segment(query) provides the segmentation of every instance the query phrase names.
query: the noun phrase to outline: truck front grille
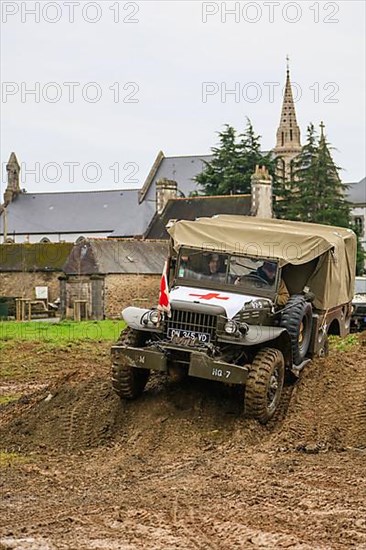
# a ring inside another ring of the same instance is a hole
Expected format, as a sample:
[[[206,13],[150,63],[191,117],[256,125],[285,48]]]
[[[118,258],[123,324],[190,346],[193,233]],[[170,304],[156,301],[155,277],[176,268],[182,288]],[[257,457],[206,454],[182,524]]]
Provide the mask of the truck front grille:
[[[212,339],[216,336],[217,322],[217,316],[208,314],[189,311],[185,311],[173,309],[172,312],[172,316],[168,318],[167,325],[168,330],[171,329],[179,329],[203,333],[209,333]]]

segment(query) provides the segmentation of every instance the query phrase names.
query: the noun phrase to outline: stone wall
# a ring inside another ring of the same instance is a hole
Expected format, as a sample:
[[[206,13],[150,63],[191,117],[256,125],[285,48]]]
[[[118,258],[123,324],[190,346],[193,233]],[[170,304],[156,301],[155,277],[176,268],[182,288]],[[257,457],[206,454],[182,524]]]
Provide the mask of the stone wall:
[[[34,300],[36,298],[35,291],[35,286],[47,286],[49,290],[48,291],[49,301],[52,302],[59,297],[59,280],[60,272],[0,272],[0,296],[13,297],[22,297]]]
[[[120,318],[121,312],[124,308],[129,306],[144,307],[150,307],[158,303],[160,281],[162,275],[114,275],[105,276],[105,316],[112,318]]]
[[[150,307],[158,303],[160,281],[161,275],[136,275],[114,274],[103,277],[82,275],[84,276],[69,276],[60,282],[61,294],[61,305],[60,310],[63,317],[70,318],[74,318],[74,299],[85,300],[87,309],[88,319],[120,318],[122,310],[126,307],[130,306],[145,307]]]

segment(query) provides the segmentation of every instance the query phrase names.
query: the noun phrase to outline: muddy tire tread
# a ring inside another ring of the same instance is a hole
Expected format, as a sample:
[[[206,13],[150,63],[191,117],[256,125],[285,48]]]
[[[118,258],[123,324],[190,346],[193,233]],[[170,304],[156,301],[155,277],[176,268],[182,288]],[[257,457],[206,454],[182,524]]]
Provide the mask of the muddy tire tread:
[[[265,348],[258,352],[254,359],[250,369],[245,389],[245,412],[246,416],[253,417],[262,423],[266,423],[272,417],[275,412],[269,413],[267,406],[267,398],[268,384],[274,365],[278,362],[282,362],[281,373],[282,378],[281,387],[282,392],[284,373],[284,360],[282,352],[274,348]]]
[[[135,399],[141,395],[149,378],[150,372],[148,369],[143,369],[115,363],[112,363],[112,387],[115,392],[121,399],[130,400]],[[117,343],[117,345],[124,346],[138,347],[144,344],[144,335],[132,329],[126,328],[121,334]]]

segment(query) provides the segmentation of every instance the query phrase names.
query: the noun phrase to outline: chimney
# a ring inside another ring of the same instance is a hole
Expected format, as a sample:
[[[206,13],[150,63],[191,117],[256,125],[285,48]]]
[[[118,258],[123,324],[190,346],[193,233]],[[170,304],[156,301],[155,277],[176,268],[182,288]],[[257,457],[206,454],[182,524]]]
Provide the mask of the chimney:
[[[13,151],[10,156],[9,160],[6,166],[7,174],[7,187],[4,194],[4,205],[5,207],[13,201],[21,192],[19,184],[20,166],[18,162],[17,157]]]
[[[251,215],[256,217],[269,218],[273,218],[272,199],[272,179],[266,167],[257,165],[254,173],[251,178]]]
[[[157,181],[156,186],[156,209],[158,214],[161,214],[169,200],[177,198],[178,186],[176,181],[167,179],[168,178],[162,178]]]

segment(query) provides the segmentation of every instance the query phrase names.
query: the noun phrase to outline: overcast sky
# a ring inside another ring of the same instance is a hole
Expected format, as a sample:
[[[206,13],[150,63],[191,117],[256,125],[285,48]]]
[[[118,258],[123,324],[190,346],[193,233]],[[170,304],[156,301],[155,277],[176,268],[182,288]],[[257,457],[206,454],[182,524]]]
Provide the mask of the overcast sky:
[[[248,116],[261,137],[263,151],[273,147],[280,114],[286,67],[286,53],[290,58],[291,77],[295,84],[296,110],[304,142],[307,123],[324,121],[329,141],[337,150],[334,154],[337,163],[344,168],[342,175],[345,182],[361,180],[365,175],[365,1],[317,2],[201,2],[197,1],[79,2],[1,2],[1,141],[2,193],[4,189],[4,167],[11,151],[15,151],[23,167],[22,186],[30,192],[141,187],[160,148],[167,155],[208,154],[216,141],[216,133],[226,122],[243,131]]]

